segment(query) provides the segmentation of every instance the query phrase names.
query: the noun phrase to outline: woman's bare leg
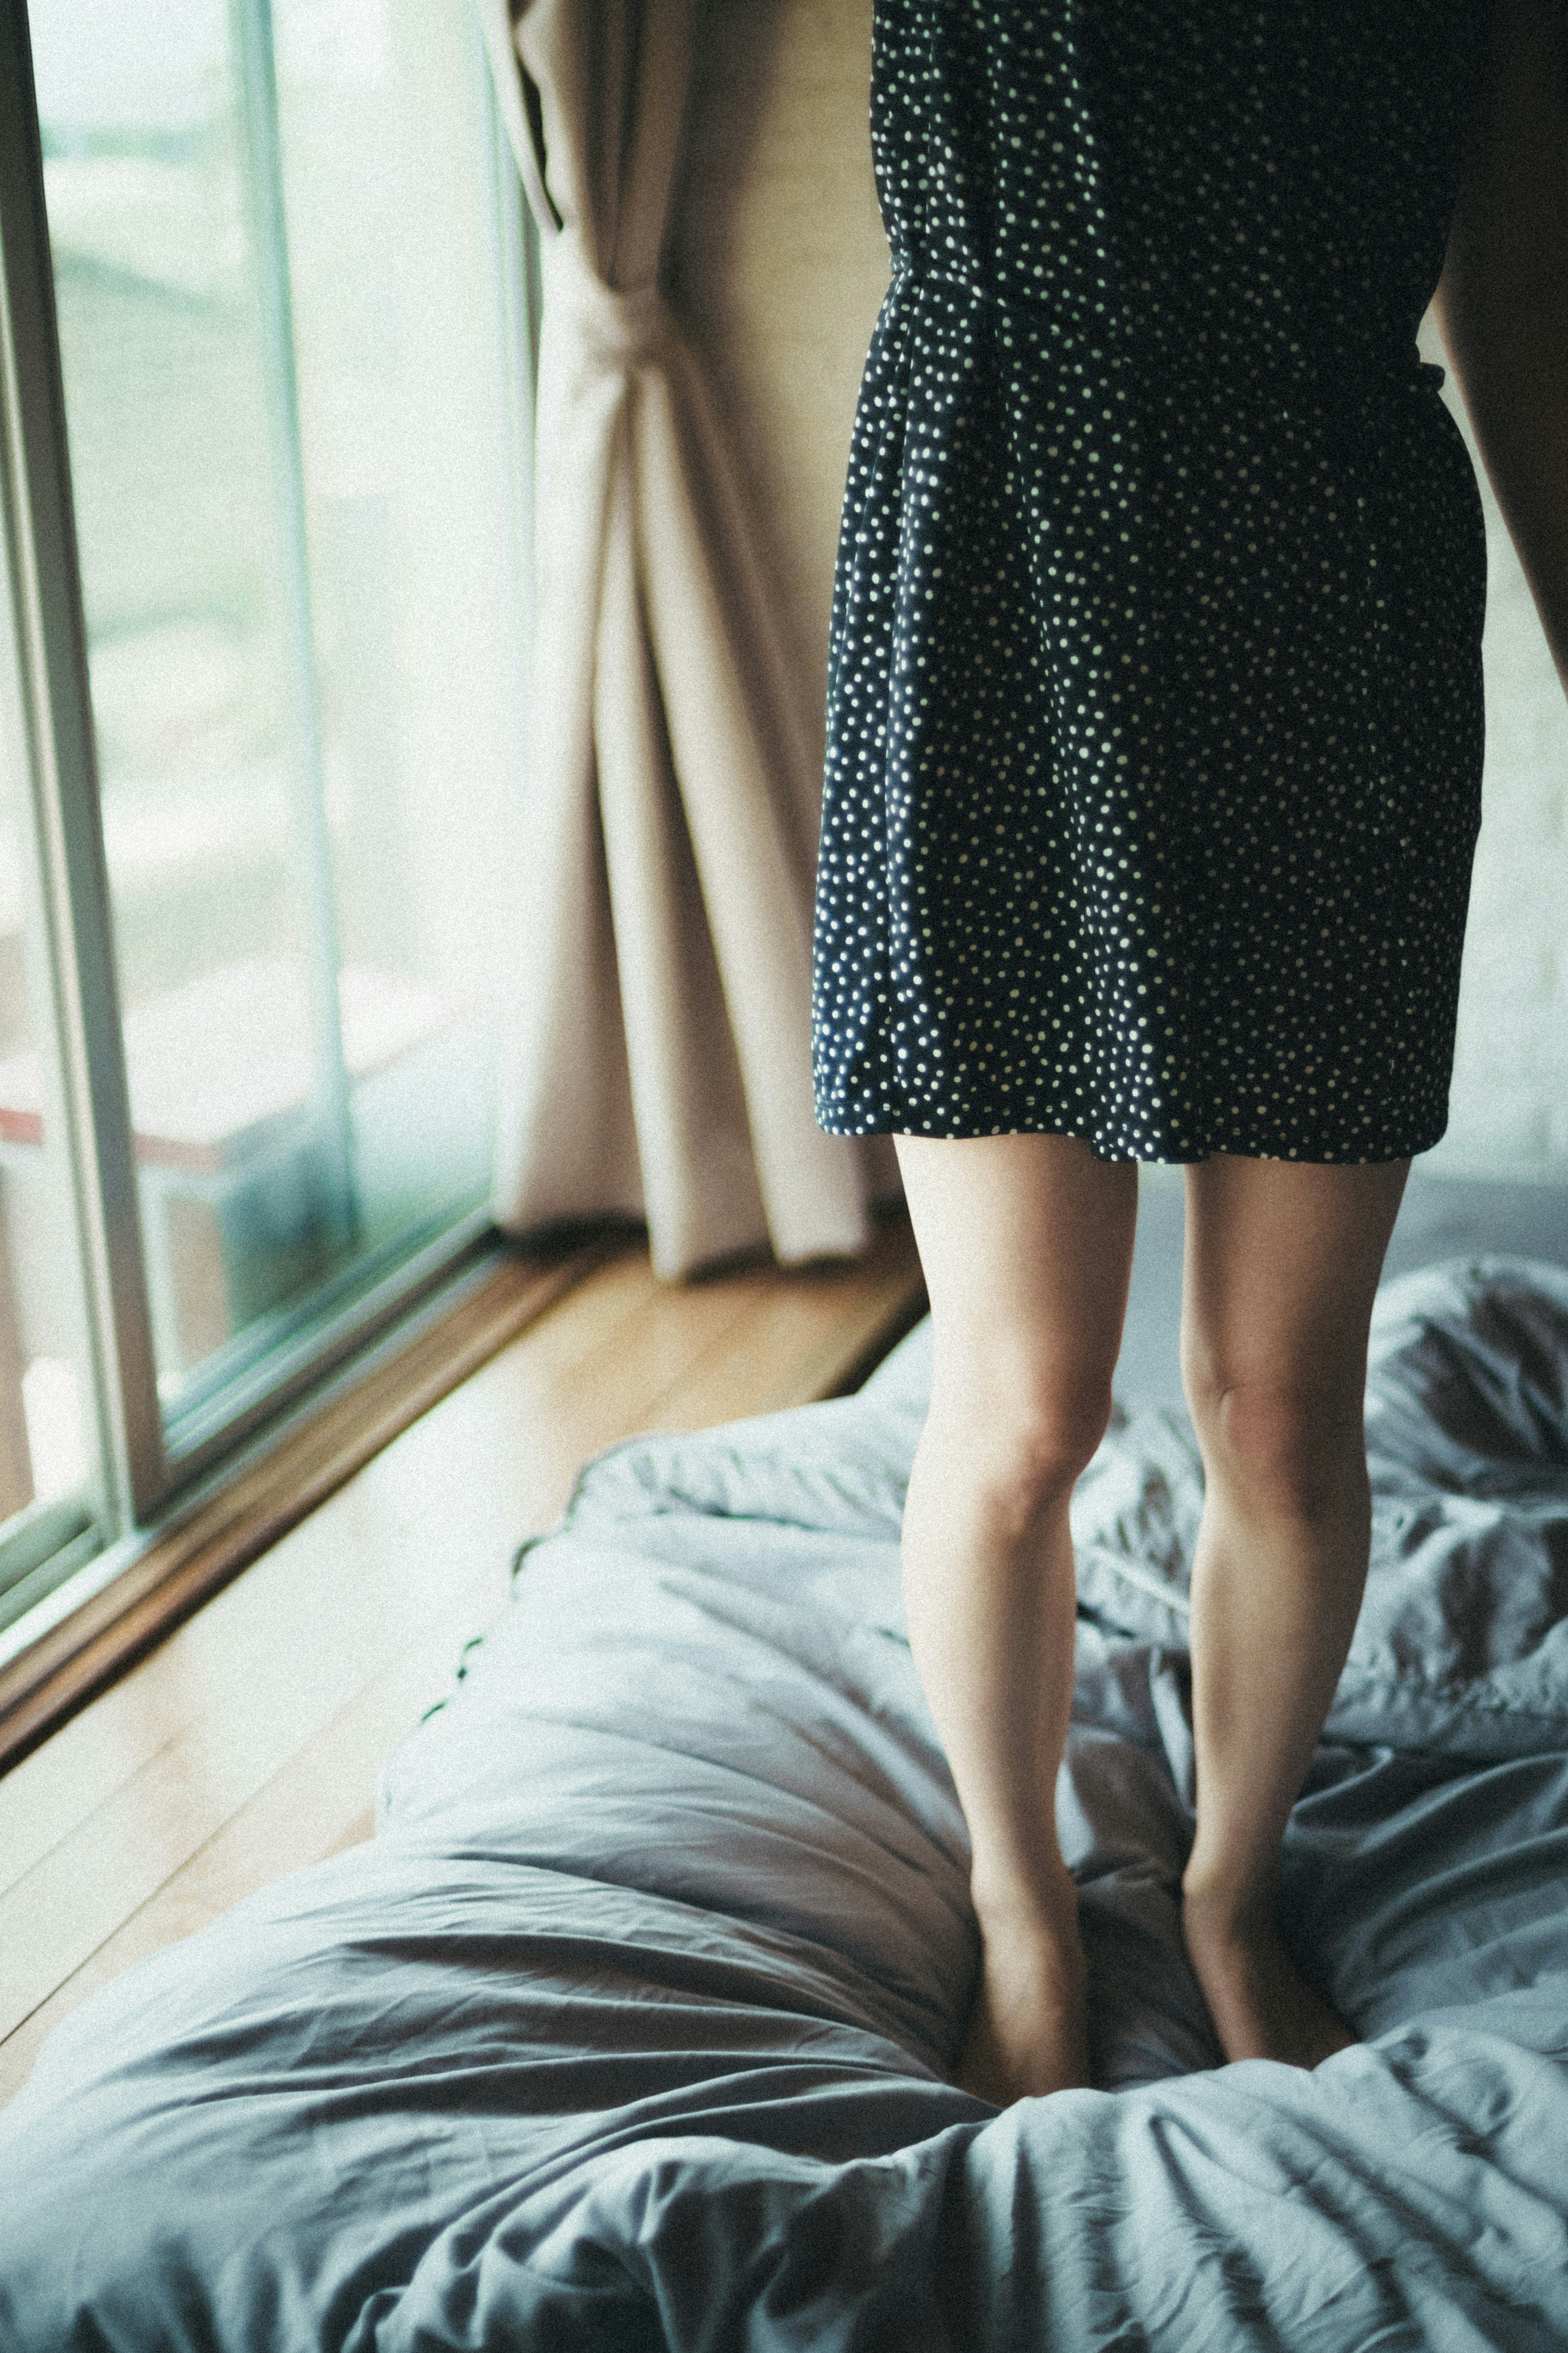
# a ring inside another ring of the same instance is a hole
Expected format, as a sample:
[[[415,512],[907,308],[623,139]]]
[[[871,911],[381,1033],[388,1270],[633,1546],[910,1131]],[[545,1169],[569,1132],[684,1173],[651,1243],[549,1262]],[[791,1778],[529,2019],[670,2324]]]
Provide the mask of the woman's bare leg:
[[[932,1308],[933,1365],[931,1404],[911,1474],[902,1534],[904,1586],[912,1653],[954,1777],[973,1841],[972,1890],[984,1941],[981,1979],[960,2072],[965,2084],[998,2103],[1087,2081],[1083,1967],[1074,1890],[1058,1845],[1054,1797],[1071,1704],[1076,1594],[1068,1512],[1073,1486],[1105,1430],[1125,1307],[1136,1214],[1136,1166],[1103,1163],[1072,1138],[1013,1135],[969,1140],[897,1138],[900,1163]]]
[[[1194,1568],[1192,1640],[1198,1829],[1183,1884],[1187,1947],[1227,2057],[1266,2056],[1310,2066],[1354,2040],[1347,2025],[1300,1980],[1283,1950],[1273,1919],[1280,1845],[1344,1662],[1363,1590],[1371,1525],[1363,1407],[1369,1314],[1409,1166],[1331,1166],[1220,1156],[1188,1169],[1183,1342],[1184,1378],[1205,1466],[1205,1504]]]

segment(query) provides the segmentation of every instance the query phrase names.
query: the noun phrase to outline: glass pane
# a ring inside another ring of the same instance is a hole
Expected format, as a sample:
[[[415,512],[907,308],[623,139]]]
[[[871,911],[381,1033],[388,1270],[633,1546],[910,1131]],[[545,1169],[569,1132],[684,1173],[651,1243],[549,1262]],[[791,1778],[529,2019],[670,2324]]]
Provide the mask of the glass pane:
[[[96,1429],[74,1218],[46,1027],[39,1018],[47,987],[38,922],[24,740],[13,662],[14,634],[0,571],[0,1659],[9,1653],[11,1629],[99,1545],[92,1525],[100,1488]]]
[[[183,0],[136,12],[110,0],[33,0],[32,26],[119,976],[161,1395],[172,1423],[308,1317],[482,1202],[489,1184],[495,988],[507,922],[506,796],[516,771],[515,358],[503,276],[489,96],[468,0]]]

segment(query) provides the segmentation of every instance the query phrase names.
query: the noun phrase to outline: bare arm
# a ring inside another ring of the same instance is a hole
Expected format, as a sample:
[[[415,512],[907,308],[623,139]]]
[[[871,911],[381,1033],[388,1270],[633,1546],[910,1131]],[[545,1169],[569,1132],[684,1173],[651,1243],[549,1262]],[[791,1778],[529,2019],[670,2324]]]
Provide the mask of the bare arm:
[[[1436,323],[1488,473],[1525,573],[1560,676],[1568,691],[1568,0],[1494,0],[1492,84],[1458,206],[1434,306]]]

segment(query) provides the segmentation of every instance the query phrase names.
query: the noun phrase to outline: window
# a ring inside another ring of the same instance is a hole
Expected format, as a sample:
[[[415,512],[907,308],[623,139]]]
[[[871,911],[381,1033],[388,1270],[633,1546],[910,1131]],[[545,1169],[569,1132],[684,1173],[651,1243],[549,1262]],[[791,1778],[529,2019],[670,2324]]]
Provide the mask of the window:
[[[498,996],[510,944],[510,811],[521,765],[521,625],[529,385],[523,217],[468,0],[171,0],[144,12],[100,0],[6,0],[0,204],[5,267],[6,588],[0,778],[0,1661],[68,1602],[84,1561],[156,1513],[486,1229]]]

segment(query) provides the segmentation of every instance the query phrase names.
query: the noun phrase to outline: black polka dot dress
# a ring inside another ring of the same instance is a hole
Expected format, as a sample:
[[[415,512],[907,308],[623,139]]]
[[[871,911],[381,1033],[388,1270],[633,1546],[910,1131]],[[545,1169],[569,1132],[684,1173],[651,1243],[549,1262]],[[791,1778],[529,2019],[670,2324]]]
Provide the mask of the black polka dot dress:
[[[1444,1129],[1482,754],[1483,515],[1469,458],[1414,339],[1439,273],[1486,47],[1481,0],[877,0],[872,141],[894,271],[863,378],[844,509],[831,630],[828,751],[818,882],[814,1027],[818,1120],[831,1134],[1068,1134],[1106,1157],[1190,1161],[1218,1152],[1329,1163],[1394,1160],[1433,1145]]]

